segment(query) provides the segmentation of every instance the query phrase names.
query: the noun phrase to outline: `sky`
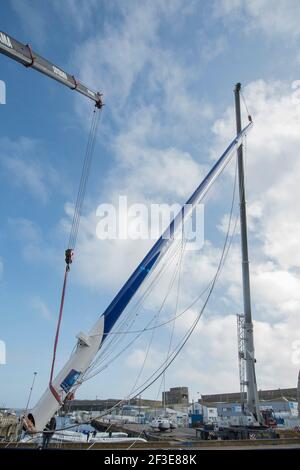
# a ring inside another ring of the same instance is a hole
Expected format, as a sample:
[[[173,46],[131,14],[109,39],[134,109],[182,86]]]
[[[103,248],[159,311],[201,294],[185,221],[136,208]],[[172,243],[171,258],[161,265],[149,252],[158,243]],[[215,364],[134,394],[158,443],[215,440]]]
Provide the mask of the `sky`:
[[[153,243],[153,240],[100,240],[96,237],[98,204],[117,204],[120,195],[127,196],[129,203],[183,204],[235,135],[233,86],[241,81],[245,101],[255,125],[245,140],[245,158],[251,282],[258,389],[296,387],[300,361],[300,253],[299,249],[300,97],[300,3],[296,0],[277,0],[271,3],[267,0],[154,0],[150,1],[52,0],[1,0],[1,29],[75,76],[90,88],[103,93],[105,105],[102,111],[93,163],[85,200],[74,261],[71,271],[57,356],[56,371],[69,359],[78,331],[88,331]],[[34,371],[37,375],[31,402],[32,406],[47,387],[64,270],[64,255],[93,109],[90,101],[56,82],[1,55],[0,60],[0,79],[6,83],[6,105],[0,105],[1,130],[0,137],[1,224],[0,229],[0,340],[6,344],[6,364],[0,365],[0,406],[25,407]],[[196,399],[202,394],[239,391],[236,314],[242,312],[241,260],[238,226],[225,265],[209,302],[191,338],[165,374],[165,387],[189,386],[191,398]],[[192,302],[214,277],[226,235],[235,177],[234,159],[214,186],[205,201],[204,245],[201,250],[185,253],[180,268],[180,289],[169,289],[177,258],[150,295],[135,324],[140,329],[152,318],[168,320]],[[174,347],[195,319],[201,304],[196,304],[174,322],[140,336],[124,350],[130,336],[116,339],[110,358],[121,353],[103,371],[77,389],[76,398],[122,398],[129,394],[134,384],[143,382],[165,359],[170,345]],[[163,386],[159,380],[145,392],[145,398],[159,398]],[[171,290],[160,317],[156,316],[167,290]],[[242,102],[243,124],[247,124],[247,112]],[[235,197],[234,214],[238,214],[238,203]]]

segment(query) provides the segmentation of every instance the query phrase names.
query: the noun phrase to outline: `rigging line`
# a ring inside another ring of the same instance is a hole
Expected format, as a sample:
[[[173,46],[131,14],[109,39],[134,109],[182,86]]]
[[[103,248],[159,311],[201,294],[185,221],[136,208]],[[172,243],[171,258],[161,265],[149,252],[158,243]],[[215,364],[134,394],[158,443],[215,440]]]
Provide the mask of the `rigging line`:
[[[89,372],[97,366],[99,368],[100,364],[107,360],[108,356],[112,354],[114,352],[110,350],[109,351],[107,347],[106,350],[103,356],[102,351],[100,356],[94,360],[89,369]],[[158,280],[159,278],[162,274],[165,269],[171,264],[172,260],[176,254],[176,252],[174,252],[171,257],[169,257],[164,265],[160,267],[160,272],[156,272],[156,279],[152,280],[151,283],[153,286],[154,281]],[[109,348],[110,347],[114,344],[111,339],[109,344]],[[149,287],[148,289],[149,293],[145,292],[144,294],[148,293],[147,294],[147,297],[148,296],[150,292]],[[113,342],[115,342],[119,339],[115,337],[116,338],[111,338],[116,340]],[[147,324],[151,324],[151,322],[155,319],[153,318],[149,323]],[[135,317],[131,322],[132,323],[135,321]],[[134,339],[134,340],[138,338],[138,337]],[[130,324],[129,327],[131,326]]]
[[[177,253],[175,252],[178,250],[178,246],[175,246],[175,248],[174,252],[169,254],[169,258],[166,259],[165,263],[164,263],[160,266],[158,271],[157,269],[152,273],[149,275],[153,277],[152,278],[150,277],[151,282],[150,283],[146,288],[144,292],[141,296],[136,302],[132,310],[130,310],[126,318],[126,320],[121,323],[120,326],[123,326],[129,319],[130,315],[135,314],[137,317],[139,309],[142,307],[144,302],[151,292],[151,290],[158,281],[164,272],[171,264]],[[117,330],[120,330],[120,327],[118,327]]]
[[[142,330],[137,332],[140,333],[135,337],[121,350],[108,362],[105,365],[105,360],[107,360],[107,357],[103,360],[95,364],[93,368],[89,369],[89,372],[93,372],[92,376],[84,377],[81,380],[85,381],[88,380],[98,374],[105,369],[113,362],[139,338],[144,331],[145,330]],[[160,309],[147,324],[147,326],[153,322],[159,313],[159,312],[163,307],[163,305],[161,305]],[[165,298],[163,301],[163,303],[165,302],[168,295],[168,291]],[[96,370],[96,366],[101,368]],[[102,360],[102,355],[101,358]],[[79,382],[82,383],[81,381]]]
[[[96,110],[95,108],[93,115],[92,123],[89,138],[87,145],[85,157],[82,171],[76,203],[75,205],[73,226],[70,235],[71,240],[70,244],[70,248],[74,248],[74,240],[77,227],[79,223],[80,213],[80,209],[82,197],[88,172],[88,161],[91,154],[92,142],[95,134],[96,118]]]
[[[223,171],[225,167],[224,167],[222,171]],[[232,152],[230,153],[233,153],[233,149]],[[227,167],[227,164],[226,165]]]
[[[240,94],[242,98],[242,100],[246,110],[249,122],[252,122],[252,116],[249,111],[244,95],[242,91],[242,89],[240,89]]]
[[[229,252],[230,247],[236,230],[238,217],[237,217],[235,222],[234,229],[231,235],[229,244],[228,244],[223,261],[221,265],[221,268],[223,268],[226,259]],[[131,346],[138,337],[140,337],[144,330],[141,330],[136,338],[134,338],[131,342],[127,344],[127,346],[116,355],[111,361],[112,362],[116,359],[127,349]],[[99,369],[101,370],[95,370],[93,375],[92,375],[85,380],[88,380],[94,377],[109,366],[109,364],[107,364],[101,368]],[[189,309],[187,308],[182,312],[174,318],[165,323],[171,323],[169,322],[173,321],[184,313]],[[210,286],[211,286],[213,281],[202,291],[202,296],[206,291]],[[151,322],[153,321],[152,319]]]
[[[80,204],[80,200],[82,192],[83,185],[86,173],[87,159],[90,152],[90,148],[93,134],[94,133],[96,113],[96,109],[94,109],[92,116],[92,120],[89,133],[85,154],[82,171],[81,173],[79,185],[76,202],[74,208],[73,219],[70,232],[70,236],[68,246],[68,248],[74,249],[73,243],[73,239],[79,213],[77,209]]]
[[[146,327],[141,330],[137,330],[125,331],[120,333],[114,332],[108,333],[112,335],[125,334],[130,334],[142,332],[150,331],[155,328],[160,328],[158,327],[164,326],[174,321],[180,317],[185,313],[199,301],[200,299],[209,288],[212,283],[212,281],[210,281],[210,282],[202,291],[199,296],[195,299],[177,315],[161,323],[155,327],[150,327],[148,328]]]
[[[97,117],[92,141],[91,145],[90,156],[87,163],[86,177],[84,181],[84,185],[82,191],[81,206],[79,211],[79,217],[77,223],[77,228],[75,234],[74,247],[76,244],[77,238],[80,220],[82,209],[83,201],[85,196],[86,188],[91,167],[92,162],[92,158],[94,154],[96,139],[99,123],[100,120],[101,110],[99,112],[97,109]]]
[[[98,127],[100,119],[101,111],[95,108],[93,112],[92,122],[89,135],[85,156],[82,170],[76,202],[74,212],[70,235],[69,241],[68,248],[73,249],[75,248],[79,226],[83,203],[85,195],[87,183],[89,175],[95,144],[97,132]]]
[[[233,212],[234,203],[236,190],[236,178],[235,176],[234,188],[229,220],[227,233],[217,271],[214,279],[213,284],[210,289],[210,291],[204,304],[196,320],[193,325],[179,349],[169,363],[163,370],[156,378],[156,379],[149,384],[145,389],[149,388],[164,372],[171,364],[180,352],[190,336],[194,330],[206,306],[218,277],[221,270],[224,265],[223,260],[225,255],[228,254],[228,249],[226,252],[226,247],[229,239],[231,223]],[[155,371],[148,379],[144,384],[145,384],[155,375]],[[145,390],[139,390],[135,396],[137,396]],[[164,365],[167,361],[165,361],[156,372]],[[175,347],[172,354],[176,351]]]
[[[151,329],[159,327],[172,322],[182,315],[193,306],[208,289],[212,285],[213,279],[201,293],[199,297],[197,298],[187,307],[178,315],[171,319],[161,324],[154,327],[147,328],[147,324],[143,330],[137,330],[136,333],[139,333],[138,337],[145,331],[151,330]],[[232,200],[230,212],[230,217],[229,232],[230,234],[232,215],[233,217],[233,211],[235,199],[236,192],[237,178],[237,161],[236,159],[235,172]],[[229,243],[223,260],[222,267],[223,267],[227,258],[228,253],[230,249],[232,241],[236,231],[238,216],[237,216],[235,221],[233,230],[230,236],[230,243]],[[111,360],[113,361],[127,349],[134,342],[136,338],[126,346],[127,347],[120,351],[120,353],[114,358]],[[93,377],[103,370],[103,369],[108,367],[109,363],[98,371],[94,371]],[[150,323],[154,320],[152,319]]]
[[[174,251],[160,268],[160,269],[157,273],[157,270],[154,279],[152,279],[150,284],[147,288],[143,294],[144,299],[140,299],[137,303],[137,309],[136,306],[134,311],[133,309],[133,313],[135,313],[135,318],[130,322],[133,323],[136,319],[137,314],[138,316],[137,310],[142,306],[138,304],[142,302],[144,302],[151,292],[150,288],[151,289],[155,283],[157,283],[160,278],[166,269],[170,266],[173,261],[173,260],[177,254],[178,247],[176,245]],[[103,353],[102,355],[103,350],[101,350],[101,354],[96,360],[97,364],[96,365],[94,360],[91,366],[97,365],[99,366],[101,361],[102,363],[106,358],[107,357],[103,358]],[[106,348],[104,355],[111,354],[111,352],[106,350],[109,348]],[[153,322],[155,317],[153,317],[147,324],[147,326]],[[122,331],[117,331],[114,333],[122,334]],[[109,347],[113,344],[110,340]],[[152,277],[153,275],[155,273],[152,273]],[[100,358],[100,363],[99,361]]]
[[[179,299],[180,292],[181,274],[182,262],[185,245],[183,245],[181,254],[179,271],[178,274],[177,293],[176,299],[175,310],[175,317],[173,321],[171,333],[170,338],[167,355],[169,355],[169,354],[173,340],[174,330],[175,329],[176,317],[178,311]],[[183,236],[183,226],[182,228],[182,238]]]
[[[76,203],[74,211],[74,216],[71,229],[69,244],[69,248],[74,249],[76,244],[77,236],[79,228],[81,213],[86,190],[87,183],[90,171],[91,163],[93,155],[94,149],[98,126],[100,118],[100,111],[95,109],[94,112],[90,136],[88,143],[82,171],[78,194]]]
[[[228,253],[228,249],[226,250],[227,245],[229,238],[231,222],[232,213],[231,212],[228,227],[227,235],[226,235],[222,252],[219,262],[217,270],[211,287],[204,304],[194,322],[182,340],[182,343],[179,342],[169,357],[170,361],[169,362],[165,361],[141,386],[141,387],[145,385],[144,389],[138,391],[135,395],[126,397],[118,402],[112,407],[93,419],[99,419],[105,416],[118,407],[129,400],[135,398],[146,390],[157,381],[173,362],[178,355],[181,351],[196,327],[206,307],[223,266],[224,266],[223,259]],[[147,383],[155,374],[158,371],[165,365],[166,364],[162,371],[148,384]],[[76,427],[76,424],[58,430],[70,429]],[[89,424],[93,421],[90,419],[81,424]],[[176,350],[179,344],[179,348],[176,352]],[[232,236],[230,242],[230,244],[232,240]],[[233,211],[233,204],[232,209]]]
[[[213,280],[212,280],[195,300],[178,315],[171,319],[157,326],[157,328],[164,325],[172,322],[181,316],[194,305],[196,304],[198,300],[202,297],[212,284]],[[152,323],[153,319],[146,326],[143,330],[138,330],[135,332],[140,334],[122,350],[111,360],[113,361],[123,353],[143,332],[153,329],[154,327],[147,328],[148,325]],[[235,221],[233,230],[230,236],[230,243],[228,244],[226,252],[223,260],[222,267],[223,267],[227,258],[228,253],[230,249],[232,241],[236,231],[238,216],[237,216]],[[233,210],[235,198],[236,191],[237,177],[237,163],[236,161],[235,175],[234,182],[233,195],[230,213],[230,218],[232,219]],[[109,364],[97,371],[97,369],[92,376],[93,377],[103,370],[103,369],[107,368]],[[230,227],[231,229],[231,222]]]
[[[235,175],[233,194],[231,207],[229,219],[227,232],[218,266],[213,282],[203,306],[202,307],[192,326],[184,338],[182,344],[178,343],[171,354],[168,359],[171,358],[169,362],[165,361],[156,371],[157,372],[165,363],[166,365],[160,374],[142,390],[139,390],[137,394],[133,398],[134,398],[145,391],[148,388],[156,381],[173,362],[183,348],[186,343],[196,327],[204,311],[212,293],[218,278],[222,269],[224,265],[223,260],[228,250],[226,251],[227,246],[230,234],[230,230],[233,212],[236,190],[236,181],[237,179]],[[153,373],[143,385],[147,383],[154,376],[155,372]],[[180,348],[176,351],[177,347]],[[174,355],[172,359],[173,353]]]
[[[106,356],[104,358],[102,355],[95,360],[81,379],[77,386],[79,386],[81,383],[86,381],[98,374],[103,370],[105,369],[113,362],[127,349],[140,337],[142,333],[140,333],[135,337],[112,358],[108,363],[104,361],[108,361],[108,357],[114,352],[110,350],[106,352]],[[148,325],[152,323],[155,319],[153,317],[148,323]]]
[[[180,317],[196,304],[209,288],[213,282],[213,278],[208,284],[194,300],[177,315],[166,321],[161,323],[155,327],[150,327],[148,328],[146,327],[141,330],[135,330],[120,332],[121,333],[115,332],[110,332],[109,335],[128,334],[138,333],[143,332],[150,331],[154,328],[158,328],[162,326],[164,326],[174,321]]]
[[[114,409],[118,407],[123,403],[131,399],[135,398],[146,390],[158,380],[162,375],[170,366],[174,361],[185,345],[188,340],[195,329],[204,311],[213,291],[215,285],[221,269],[223,264],[223,258],[226,252],[226,248],[229,236],[229,230],[231,222],[231,217],[227,228],[228,229],[219,263],[218,268],[215,275],[213,284],[211,287],[205,302],[194,322],[182,340],[182,343],[179,342],[169,357],[140,387],[146,386],[142,390],[138,390],[138,392],[134,391],[135,395],[126,397],[125,399],[121,400],[116,404],[104,413],[98,416],[98,419],[108,414]],[[148,384],[147,383],[165,364],[165,366],[158,376],[156,377]],[[60,430],[69,429],[74,427],[77,425],[73,425],[68,427],[60,429]],[[91,419],[82,424],[88,424],[92,421]],[[178,350],[176,352],[177,346]]]
[[[134,322],[141,312],[144,305],[143,305],[151,290],[150,290],[157,281],[165,269],[172,260],[169,258],[167,263],[161,267],[160,271],[156,272],[154,277],[151,281],[150,286],[149,284],[141,297],[136,303],[133,308],[128,311],[126,317],[118,326],[115,330],[117,333],[122,334],[123,329],[126,328],[128,329],[128,326]]]
[[[182,258],[182,249],[180,255],[180,260],[177,261],[176,266],[176,267],[172,281],[169,286],[169,288],[166,296],[156,317],[155,323],[157,324],[158,319],[161,312],[173,288],[175,281],[177,275],[180,269],[181,264],[180,262]],[[151,345],[153,341],[156,329],[153,329],[151,333],[151,337],[147,348],[143,363],[136,380],[132,388],[132,390],[134,390],[143,371],[149,354]]]
[[[184,313],[196,303],[203,295],[208,289],[212,281],[211,281],[196,299],[190,304],[178,315],[158,325],[158,327],[165,325],[173,321]],[[149,328],[145,327],[144,329],[138,330],[117,331],[109,332],[106,336],[112,335],[133,334],[151,330],[154,328],[152,327]],[[161,276],[164,273],[162,272],[158,274]],[[150,291],[146,294],[148,295],[152,292]],[[154,319],[153,318],[150,322],[151,325],[151,323]],[[159,280],[159,278],[158,277],[155,281]],[[177,254],[175,253],[174,253],[173,257]],[[148,286],[151,287],[153,286]]]
[[[183,338],[181,344],[179,342],[169,357],[155,372],[157,372],[163,367],[162,371],[149,383],[147,384],[155,374],[154,372],[144,383],[145,387],[141,390],[138,390],[136,394],[132,398],[136,397],[142,393],[152,385],[160,377],[161,377],[174,361],[185,345],[196,327],[205,309],[213,291],[218,278],[222,268],[223,260],[226,250],[229,234],[229,229],[228,229],[220,260],[216,274],[214,280],[204,304],[194,322],[191,327]],[[228,226],[229,228],[231,223],[231,218]]]
[[[144,297],[147,293],[147,298],[151,291],[152,290],[150,290],[153,286],[155,282],[157,282],[164,272],[172,260],[177,254],[176,250],[172,255],[167,261],[160,271],[147,288],[147,289],[143,295]],[[123,331],[114,331],[107,334],[107,336],[112,335],[132,334],[137,333],[143,332],[149,330],[153,329],[152,328],[146,329],[148,328],[144,328],[141,330],[135,330],[129,331],[131,330]],[[199,297],[190,304],[180,315],[197,302],[199,299],[205,292],[208,288],[209,284],[201,293]],[[169,323],[175,319],[173,317],[172,319],[162,323],[161,325],[164,325]],[[179,243],[176,249],[177,251],[180,247]],[[150,322],[150,325],[154,319],[154,318],[148,323],[148,326]],[[144,301],[146,299],[140,299]]]
[[[165,370],[161,376],[161,380],[157,394],[156,399],[158,398],[161,392],[163,386],[164,393],[166,389],[165,374]],[[169,356],[173,339],[174,332],[176,319],[176,315],[173,321],[172,329],[169,342],[167,357]],[[176,303],[175,314],[178,314],[177,313],[179,297],[180,287],[180,279],[181,269],[179,271],[177,289],[177,294]],[[166,413],[166,405],[165,392],[163,395],[163,407]],[[137,440],[136,440],[131,443],[127,449],[128,450],[130,450],[136,444]],[[137,437],[139,439],[144,432],[145,428],[141,430],[141,431]],[[182,257],[181,258],[180,263],[180,267],[181,267]]]
[[[116,332],[111,332],[106,335],[111,335],[109,334],[113,335],[111,334],[116,334]],[[233,153],[233,150],[232,151]],[[226,166],[227,166],[227,165],[226,164]],[[223,168],[223,170],[224,170],[224,169]],[[206,195],[205,194],[205,196],[206,196]]]
[[[176,318],[178,310],[179,300],[180,288],[181,276],[181,272],[183,256],[184,251],[186,244],[186,239],[184,245],[184,223],[182,226],[182,235],[181,233],[182,239],[182,249],[180,261],[180,266],[178,275],[177,290],[176,300],[175,307],[175,316],[173,320],[170,338],[168,347],[167,356],[167,358],[169,354],[171,349],[175,328]],[[164,392],[165,390],[165,372],[162,377],[161,387],[164,382]]]
[[[126,397],[125,399],[121,400],[116,404],[105,412],[97,417],[88,420],[81,424],[90,424],[93,419],[98,419],[102,418],[107,415],[112,411],[120,406],[124,403],[131,399],[135,398],[140,395],[158,380],[162,375],[170,366],[174,361],[183,348],[186,343],[193,332],[199,321],[201,317],[211,295],[214,287],[213,285],[207,297],[205,304],[199,313],[191,328],[189,329],[187,334],[183,337],[183,341],[180,345],[178,350],[175,348],[169,358],[167,358],[171,360],[169,362],[165,361],[156,371],[156,372],[165,364],[166,364],[162,371],[148,384],[147,383],[153,376],[155,373],[151,375],[149,379],[141,385],[147,384],[144,388],[138,391],[135,395]],[[62,428],[56,431],[61,431],[73,428],[77,426],[76,424],[66,427]],[[217,280],[217,276],[218,270],[215,277],[215,281]],[[221,265],[219,263],[219,268]]]
[[[179,299],[180,288],[181,272],[182,263],[184,248],[183,244],[184,238],[184,223],[182,226],[182,233],[181,237],[182,243],[182,248],[180,262],[180,266],[178,275],[177,292],[175,308],[175,317],[171,320],[173,320],[172,328],[170,337],[168,349],[167,356],[169,355],[173,339],[174,332],[177,313],[178,309]],[[164,382],[164,392],[165,390],[165,374],[163,374],[161,382],[159,386],[159,387],[156,398],[160,395],[161,390]],[[186,245],[186,239],[185,241],[185,245]]]
[[[226,164],[226,166],[227,166],[227,165]]]
[[[217,270],[208,294],[206,299],[197,317],[185,336],[183,338],[181,343],[179,342],[168,359],[170,359],[169,362],[166,359],[162,364],[140,387],[146,386],[142,389],[137,391],[135,395],[130,398],[135,398],[141,394],[157,381],[162,375],[170,366],[174,361],[185,345],[195,329],[205,309],[214,289],[216,283],[219,277],[221,271],[224,266],[224,257],[228,256],[229,249],[227,249],[228,239],[231,246],[233,237],[233,233],[229,240],[231,223],[232,219],[235,196],[236,188],[236,174],[235,178],[233,195],[229,220],[227,233],[224,242],[222,253],[219,262]],[[147,382],[163,367],[162,371],[149,383]],[[114,409],[126,400],[121,400],[110,410]],[[99,419],[109,413],[108,412],[99,416]],[[71,426],[63,429],[69,429],[75,426]],[[93,420],[88,420],[85,424],[89,423]]]

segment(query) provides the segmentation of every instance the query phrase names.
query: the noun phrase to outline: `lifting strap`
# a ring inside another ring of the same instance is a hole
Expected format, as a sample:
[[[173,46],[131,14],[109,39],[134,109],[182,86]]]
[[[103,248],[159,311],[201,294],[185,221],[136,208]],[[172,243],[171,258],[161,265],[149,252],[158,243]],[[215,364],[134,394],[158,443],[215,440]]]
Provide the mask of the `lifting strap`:
[[[65,271],[63,286],[62,290],[59,314],[56,331],[54,343],[53,355],[52,360],[51,371],[50,376],[49,387],[52,393],[61,406],[62,402],[58,393],[52,384],[53,377],[55,364],[57,347],[58,343],[59,336],[62,317],[64,304],[66,287],[67,283],[67,278],[69,271],[69,267],[67,264]]]

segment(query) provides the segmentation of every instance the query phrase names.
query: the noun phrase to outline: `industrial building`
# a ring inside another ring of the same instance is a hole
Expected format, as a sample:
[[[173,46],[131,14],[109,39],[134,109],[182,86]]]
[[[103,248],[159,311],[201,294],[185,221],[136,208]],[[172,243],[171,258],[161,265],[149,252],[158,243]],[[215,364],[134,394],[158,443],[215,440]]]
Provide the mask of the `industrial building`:
[[[278,402],[282,401],[297,402],[297,388],[284,388],[286,389],[262,390],[258,390],[258,397],[260,402],[264,402],[273,401]],[[216,405],[219,403],[241,403],[241,392],[235,393],[225,393],[219,394],[201,395],[201,399],[198,401],[202,404],[212,405]],[[246,400],[246,395],[245,393],[243,399]]]
[[[284,415],[288,414],[292,416],[298,416],[298,403],[294,401],[277,401],[261,402],[260,400],[259,405],[260,410],[265,410],[269,409],[274,411],[276,413]],[[235,403],[217,403],[216,406],[218,416],[222,417],[237,416],[242,413],[242,407],[240,403],[236,402]]]
[[[286,389],[264,390],[260,390],[258,393],[258,406],[261,414],[266,417],[266,416],[276,419],[277,426],[284,426],[293,428],[299,425],[298,421],[296,421],[299,415],[298,411],[297,388],[284,388]],[[246,402],[246,396],[239,393],[222,393],[224,394],[202,395],[198,405],[203,409],[197,412],[203,415],[205,409],[214,408],[219,418],[224,419],[228,419],[232,421],[242,415],[243,415],[243,406]]]
[[[100,399],[91,400],[85,399],[81,400],[78,399],[67,402],[65,406],[65,411],[75,411],[73,410],[80,411],[103,411],[111,408],[115,406],[123,400],[119,399],[108,399],[104,400]],[[129,400],[131,401],[126,403],[129,405],[145,407],[154,408],[161,407],[162,405],[161,401],[136,398]]]
[[[177,405],[184,406],[188,406],[189,402],[189,400],[188,387],[175,387],[169,389],[171,390],[162,392],[162,401],[164,405],[168,406]]]

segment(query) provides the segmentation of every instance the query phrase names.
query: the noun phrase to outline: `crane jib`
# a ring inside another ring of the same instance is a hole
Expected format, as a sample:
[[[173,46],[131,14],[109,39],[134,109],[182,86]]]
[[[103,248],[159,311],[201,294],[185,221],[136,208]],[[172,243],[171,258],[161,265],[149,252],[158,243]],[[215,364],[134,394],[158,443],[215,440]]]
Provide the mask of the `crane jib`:
[[[98,107],[102,107],[102,95],[98,92],[96,92],[87,87],[80,82],[72,75],[66,72],[56,65],[45,59],[36,53],[32,51],[30,46],[22,43],[5,33],[0,31],[0,52],[5,55],[17,61],[27,67],[31,67],[69,87],[71,89],[75,90],[94,101]]]
[[[103,342],[141,285],[148,275],[162,258],[172,241],[172,236],[190,214],[194,207],[200,202],[215,180],[229,162],[233,155],[233,151],[239,147],[245,134],[252,125],[251,121],[237,136],[230,144],[182,208],[172,221],[170,225],[150,250],[124,285],[103,314],[104,318],[104,327]]]

